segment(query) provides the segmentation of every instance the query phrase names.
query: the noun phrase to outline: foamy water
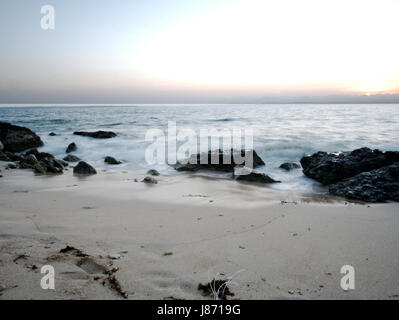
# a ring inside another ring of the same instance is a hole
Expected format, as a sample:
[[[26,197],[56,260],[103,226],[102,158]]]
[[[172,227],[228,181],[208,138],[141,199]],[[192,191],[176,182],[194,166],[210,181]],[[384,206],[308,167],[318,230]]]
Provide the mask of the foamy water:
[[[145,140],[145,135],[148,129],[160,129],[166,131],[168,121],[176,121],[177,129],[188,128],[197,131],[212,128],[229,130],[233,128],[252,129],[254,133],[254,148],[267,165],[259,170],[284,183],[272,185],[275,188],[292,190],[309,191],[317,189],[317,185],[311,180],[304,177],[301,170],[286,172],[278,168],[281,163],[289,161],[298,162],[303,155],[319,151],[344,151],[366,146],[383,150],[399,150],[399,104],[381,105],[371,104],[339,105],[234,105],[142,105],[120,106],[32,106],[17,107],[3,106],[0,109],[0,120],[28,127],[40,135],[45,144],[41,150],[64,158],[66,146],[73,141],[78,145],[78,149],[74,154],[98,167],[104,167],[103,158],[108,155],[124,161],[123,165],[111,167],[113,170],[126,169],[132,166],[141,168],[144,172],[149,168],[155,168],[166,174],[177,174],[169,165],[148,165],[145,160],[144,151],[151,143]],[[119,134],[116,138],[100,140],[72,135],[77,130],[87,131],[98,130],[110,130]],[[49,132],[58,133],[55,137],[48,136]]]

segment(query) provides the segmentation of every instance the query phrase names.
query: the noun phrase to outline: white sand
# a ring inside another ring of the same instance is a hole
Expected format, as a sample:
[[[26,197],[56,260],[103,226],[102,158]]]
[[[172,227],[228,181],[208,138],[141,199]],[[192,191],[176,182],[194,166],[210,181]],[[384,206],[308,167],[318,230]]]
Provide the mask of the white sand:
[[[230,275],[240,271],[229,286],[237,299],[365,299],[396,299],[399,293],[399,203],[364,205],[331,198],[327,201],[319,201],[296,194],[273,190],[266,187],[238,183],[234,181],[184,176],[160,176],[158,185],[149,185],[139,182],[143,176],[133,172],[103,173],[85,178],[74,177],[70,171],[60,176],[51,177],[35,176],[30,170],[2,170],[0,181],[0,283],[5,289],[0,292],[0,299],[124,299],[111,287],[103,273],[103,265],[108,268],[119,267],[114,275],[130,299],[164,299],[170,297],[186,299],[205,299],[197,289],[198,284],[207,282],[218,273]],[[345,292],[340,288],[341,266],[350,264],[356,268],[356,290]],[[43,290],[40,286],[40,267],[45,264],[54,265],[56,274],[56,290]],[[90,255],[86,260],[72,255],[57,253],[68,244]],[[120,260],[109,260],[107,256],[116,253],[121,255]],[[32,270],[33,265],[39,268]]]

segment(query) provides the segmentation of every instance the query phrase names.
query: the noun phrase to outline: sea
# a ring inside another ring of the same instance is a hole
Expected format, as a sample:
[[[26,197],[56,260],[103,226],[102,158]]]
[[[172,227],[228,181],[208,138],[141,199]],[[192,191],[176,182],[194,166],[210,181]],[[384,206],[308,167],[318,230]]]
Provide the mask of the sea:
[[[39,134],[44,143],[40,150],[51,153],[60,158],[66,155],[65,150],[69,143],[75,142],[79,148],[73,154],[96,167],[114,171],[134,168],[144,173],[152,167],[165,175],[187,174],[177,172],[160,157],[154,157],[158,163],[149,162],[147,151],[162,147],[164,141],[169,142],[171,138],[168,134],[168,125],[175,124],[178,138],[177,149],[184,144],[193,150],[200,140],[201,130],[208,130],[209,134],[240,136],[243,143],[245,132],[251,132],[253,147],[267,165],[256,170],[267,174],[282,183],[269,185],[273,188],[305,192],[323,192],[323,188],[314,181],[305,177],[300,168],[287,172],[279,168],[280,164],[287,162],[299,162],[302,156],[319,151],[335,152],[351,150],[362,147],[377,148],[381,150],[399,150],[399,104],[137,104],[133,105],[0,105],[0,120],[27,127]],[[73,135],[73,131],[95,131],[97,130],[114,131],[118,136],[110,139],[97,139]],[[104,163],[104,156],[111,156],[124,162],[120,166],[109,166]],[[208,146],[201,145],[199,150],[215,149],[210,142]],[[208,173],[199,173],[207,175],[226,177],[226,174]],[[165,149],[165,160],[169,154],[169,149]],[[49,136],[49,132],[55,132],[57,136]],[[165,137],[163,141],[161,132]]]

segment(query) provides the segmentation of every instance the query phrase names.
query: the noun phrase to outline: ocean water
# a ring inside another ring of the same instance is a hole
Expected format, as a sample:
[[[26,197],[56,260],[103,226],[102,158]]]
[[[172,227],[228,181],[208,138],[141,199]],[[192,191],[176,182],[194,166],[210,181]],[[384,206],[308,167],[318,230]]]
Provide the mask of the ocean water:
[[[145,149],[153,143],[145,140],[145,136],[149,129],[160,129],[167,134],[168,121],[175,121],[178,132],[185,127],[199,133],[199,129],[214,129],[231,131],[234,129],[252,129],[254,136],[253,142],[254,148],[266,163],[265,167],[259,168],[259,172],[264,172],[283,183],[272,185],[274,188],[307,192],[322,192],[317,183],[304,177],[301,170],[286,172],[278,168],[281,163],[289,161],[298,162],[303,155],[319,151],[344,151],[366,146],[383,150],[399,150],[399,104],[356,104],[352,105],[282,104],[251,105],[247,104],[217,105],[180,105],[101,105],[13,106],[1,105],[0,110],[0,120],[27,127],[40,135],[45,144],[41,149],[61,158],[65,156],[65,149],[69,143],[74,142],[78,145],[78,149],[74,154],[98,167],[106,166],[102,160],[108,155],[124,161],[123,165],[108,167],[109,170],[125,170],[132,166],[144,172],[150,168],[155,168],[165,174],[180,174],[166,164],[149,165],[145,159]],[[116,132],[118,136],[111,139],[97,139],[75,136],[72,132],[80,130],[84,131],[101,130],[110,130]],[[48,136],[50,132],[58,133],[55,137]]]

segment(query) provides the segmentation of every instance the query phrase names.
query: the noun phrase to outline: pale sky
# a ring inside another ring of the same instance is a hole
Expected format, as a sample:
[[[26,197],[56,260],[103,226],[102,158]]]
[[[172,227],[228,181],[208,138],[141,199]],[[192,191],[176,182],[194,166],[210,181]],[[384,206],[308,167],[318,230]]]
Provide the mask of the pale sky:
[[[331,1],[315,0],[119,0],[1,0],[0,5],[0,103],[193,103],[268,102],[274,99],[297,101],[304,97],[324,101],[349,98],[356,102],[357,96],[373,96],[399,93],[399,0],[335,0]],[[55,30],[42,30],[40,23],[42,16],[40,10],[43,5],[53,5],[55,9]]]

